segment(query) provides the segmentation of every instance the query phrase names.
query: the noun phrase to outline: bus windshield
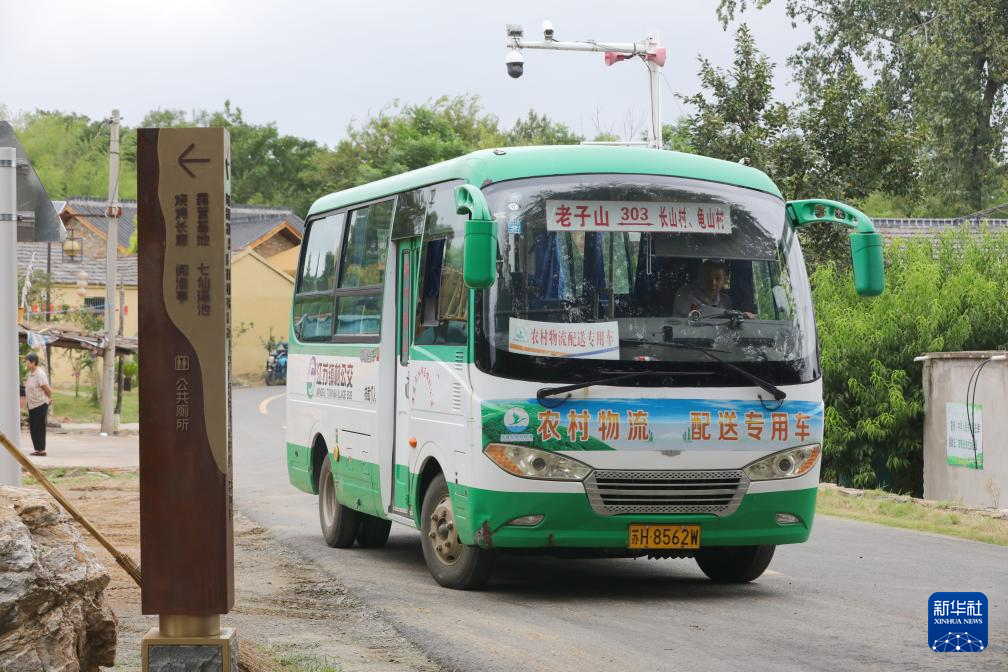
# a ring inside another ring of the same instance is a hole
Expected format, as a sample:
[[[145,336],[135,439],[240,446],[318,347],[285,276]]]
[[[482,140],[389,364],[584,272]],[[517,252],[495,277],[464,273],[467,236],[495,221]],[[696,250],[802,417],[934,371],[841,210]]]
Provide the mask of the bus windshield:
[[[809,284],[796,236],[786,222],[783,200],[766,193],[709,181],[644,175],[580,175],[514,180],[483,188],[498,228],[498,279],[490,289],[477,293],[476,362],[481,370],[504,377],[552,382],[592,380],[609,375],[648,370],[679,372],[685,385],[719,386],[752,384],[729,367],[715,367],[703,349],[777,385],[814,381],[819,376],[813,312]],[[630,385],[662,385],[663,377],[642,376]]]

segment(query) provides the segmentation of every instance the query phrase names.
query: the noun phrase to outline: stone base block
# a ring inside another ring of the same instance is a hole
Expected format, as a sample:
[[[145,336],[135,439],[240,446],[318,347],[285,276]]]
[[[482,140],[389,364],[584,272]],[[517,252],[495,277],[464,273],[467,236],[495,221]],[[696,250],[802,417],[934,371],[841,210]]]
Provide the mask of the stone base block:
[[[219,635],[210,637],[169,637],[162,635],[158,628],[153,628],[144,637],[141,644],[143,672],[238,672],[238,659],[237,636],[234,628],[221,628]]]

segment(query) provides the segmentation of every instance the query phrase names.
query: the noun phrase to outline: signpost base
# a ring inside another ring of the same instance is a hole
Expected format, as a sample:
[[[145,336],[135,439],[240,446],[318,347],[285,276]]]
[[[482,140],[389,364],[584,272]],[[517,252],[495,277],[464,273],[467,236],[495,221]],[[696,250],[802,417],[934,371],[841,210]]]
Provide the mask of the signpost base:
[[[141,646],[143,672],[174,672],[180,670],[206,672],[238,672],[238,647],[235,628],[220,628],[220,616],[201,617],[185,616],[159,616],[159,628],[152,628],[143,638]]]

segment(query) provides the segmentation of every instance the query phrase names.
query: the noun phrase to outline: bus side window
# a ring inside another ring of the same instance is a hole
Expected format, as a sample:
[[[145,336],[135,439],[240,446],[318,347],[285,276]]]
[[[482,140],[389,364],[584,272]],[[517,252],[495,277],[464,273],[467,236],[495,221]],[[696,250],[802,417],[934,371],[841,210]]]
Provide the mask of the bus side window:
[[[309,223],[306,234],[304,255],[298,276],[294,305],[293,326],[295,336],[302,341],[329,341],[332,335],[333,319],[333,292],[343,236],[345,213],[340,213]]]
[[[468,290],[463,281],[464,219],[455,211],[454,196],[454,183],[437,185],[432,204],[427,213],[419,277],[421,283],[417,297],[417,329],[414,342],[419,345],[466,345],[468,341]]]
[[[353,211],[347,228],[336,293],[336,315],[335,336],[367,335],[371,341],[380,334],[381,311],[386,255],[389,242],[395,200],[390,199]]]

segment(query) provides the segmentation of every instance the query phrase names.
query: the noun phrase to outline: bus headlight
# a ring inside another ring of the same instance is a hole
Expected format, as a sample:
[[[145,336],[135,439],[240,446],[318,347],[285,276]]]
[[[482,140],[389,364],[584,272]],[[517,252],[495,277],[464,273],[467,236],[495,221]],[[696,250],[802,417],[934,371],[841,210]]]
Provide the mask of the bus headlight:
[[[589,466],[577,460],[550,452],[530,447],[510,444],[489,443],[483,452],[497,465],[510,474],[525,478],[549,480],[566,480],[581,481],[593,470]]]
[[[802,476],[813,468],[820,457],[821,451],[821,444],[808,444],[808,445],[791,448],[775,453],[751,463],[743,468],[744,473],[753,481],[792,478]]]

